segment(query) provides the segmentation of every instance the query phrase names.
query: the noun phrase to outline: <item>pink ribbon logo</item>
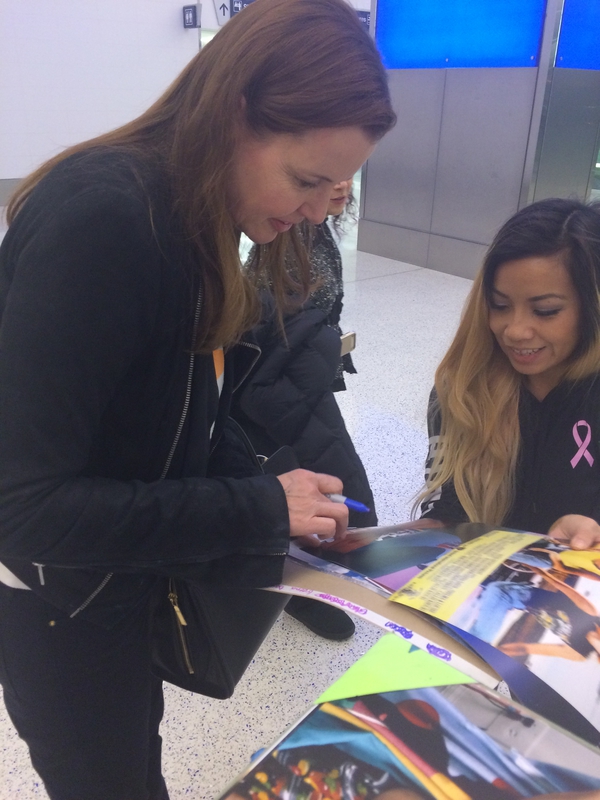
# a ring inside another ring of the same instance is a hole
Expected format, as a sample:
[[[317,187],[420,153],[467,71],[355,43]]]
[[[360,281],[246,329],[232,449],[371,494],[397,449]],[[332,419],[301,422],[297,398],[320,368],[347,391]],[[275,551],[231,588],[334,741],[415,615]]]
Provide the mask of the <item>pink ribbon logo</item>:
[[[573,469],[578,464],[583,456],[591,467],[594,463],[594,459],[587,449],[587,448],[591,441],[591,428],[588,422],[584,420],[579,420],[573,427],[573,431],[572,431],[575,442],[579,449],[570,462]],[[582,440],[578,432],[579,426],[584,426],[587,430],[584,441]]]

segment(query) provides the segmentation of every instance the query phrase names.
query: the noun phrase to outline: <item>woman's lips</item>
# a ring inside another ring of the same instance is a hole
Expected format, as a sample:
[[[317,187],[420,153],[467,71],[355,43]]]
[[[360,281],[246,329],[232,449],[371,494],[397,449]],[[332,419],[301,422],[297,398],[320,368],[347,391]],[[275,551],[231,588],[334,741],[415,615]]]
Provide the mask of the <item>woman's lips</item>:
[[[539,357],[545,348],[544,347],[534,348],[518,348],[508,347],[511,358],[514,362],[524,365],[528,365],[534,363]]]
[[[273,227],[278,233],[282,233],[286,232],[290,230],[294,223],[290,222],[286,222],[282,220],[271,218],[270,222]]]

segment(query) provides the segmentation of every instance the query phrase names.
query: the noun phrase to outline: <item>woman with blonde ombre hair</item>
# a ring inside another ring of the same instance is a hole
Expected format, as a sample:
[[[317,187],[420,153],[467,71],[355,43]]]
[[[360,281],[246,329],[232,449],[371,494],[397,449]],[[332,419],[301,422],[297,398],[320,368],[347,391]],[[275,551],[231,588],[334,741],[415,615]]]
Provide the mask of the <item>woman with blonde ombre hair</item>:
[[[265,249],[264,267],[274,287],[279,314],[307,295],[311,268],[294,226],[305,219],[317,225],[324,220],[333,186],[357,171],[395,121],[384,69],[375,45],[344,0],[257,0],[226,24],[145,113],[118,129],[72,147],[48,161],[21,183],[8,208],[9,227],[0,249],[0,676],[6,708],[52,800],[167,800],[159,732],[163,703],[160,663],[153,663],[153,622],[159,602],[173,615],[179,608],[169,579],[190,580],[231,597],[218,605],[235,623],[250,618],[244,641],[225,630],[236,674],[249,662],[238,654],[258,646],[284,604],[256,588],[279,584],[291,536],[344,537],[348,510],[325,495],[343,491],[338,477],[293,469],[280,476],[263,474],[228,420],[231,396],[261,352],[248,333],[261,314],[257,291],[242,271],[238,251],[241,231]],[[204,663],[185,664],[200,679],[220,661],[217,643],[207,638]],[[284,263],[291,249],[300,267],[293,287]],[[232,689],[206,679],[200,688],[219,696]]]
[[[588,547],[600,537],[600,207],[562,199],[547,199],[523,208],[503,225],[491,245],[468,298],[457,333],[437,371],[428,414],[430,446],[422,504],[422,524],[473,522],[530,530],[570,539],[573,547]]]

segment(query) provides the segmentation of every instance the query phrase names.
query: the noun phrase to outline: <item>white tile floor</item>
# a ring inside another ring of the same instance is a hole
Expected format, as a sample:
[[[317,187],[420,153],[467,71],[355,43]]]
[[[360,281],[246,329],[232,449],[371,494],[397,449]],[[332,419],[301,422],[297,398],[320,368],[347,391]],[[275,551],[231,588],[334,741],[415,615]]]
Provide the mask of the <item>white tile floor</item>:
[[[372,484],[381,525],[408,519],[412,498],[421,485],[422,467],[426,451],[425,411],[434,371],[456,327],[471,281],[355,251],[355,240],[350,234],[343,243],[346,293],[343,329],[357,331],[355,362],[359,374],[348,377],[348,391],[337,397]],[[229,701],[214,701],[167,686],[165,715],[162,730],[164,741],[164,769],[172,800],[212,798],[244,767],[253,752],[274,740],[317,698],[320,693],[376,641],[380,631],[358,619],[356,637],[343,644],[324,641],[284,614],[275,626],[233,696]],[[0,703],[0,800],[30,800],[48,797],[29,763],[26,748],[15,734]]]

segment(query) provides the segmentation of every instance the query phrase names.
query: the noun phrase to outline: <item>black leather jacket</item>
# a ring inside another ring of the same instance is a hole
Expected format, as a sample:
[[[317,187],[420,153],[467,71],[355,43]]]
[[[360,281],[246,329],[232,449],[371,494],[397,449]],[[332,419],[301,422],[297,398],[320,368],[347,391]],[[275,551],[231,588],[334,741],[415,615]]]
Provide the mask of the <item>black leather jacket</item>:
[[[226,424],[230,395],[261,351],[254,344],[241,344],[226,355],[225,386],[219,401],[212,355],[190,355],[195,310],[201,325],[202,309],[199,287],[192,288],[186,261],[190,256],[174,226],[168,194],[159,176],[145,172],[130,157],[105,150],[72,157],[55,168],[35,189],[7,233],[0,252],[0,560],[38,594],[65,611],[108,626],[150,591],[158,575],[181,574],[203,580],[247,586],[266,586],[279,582],[290,533],[285,494],[276,477],[259,474]]]

